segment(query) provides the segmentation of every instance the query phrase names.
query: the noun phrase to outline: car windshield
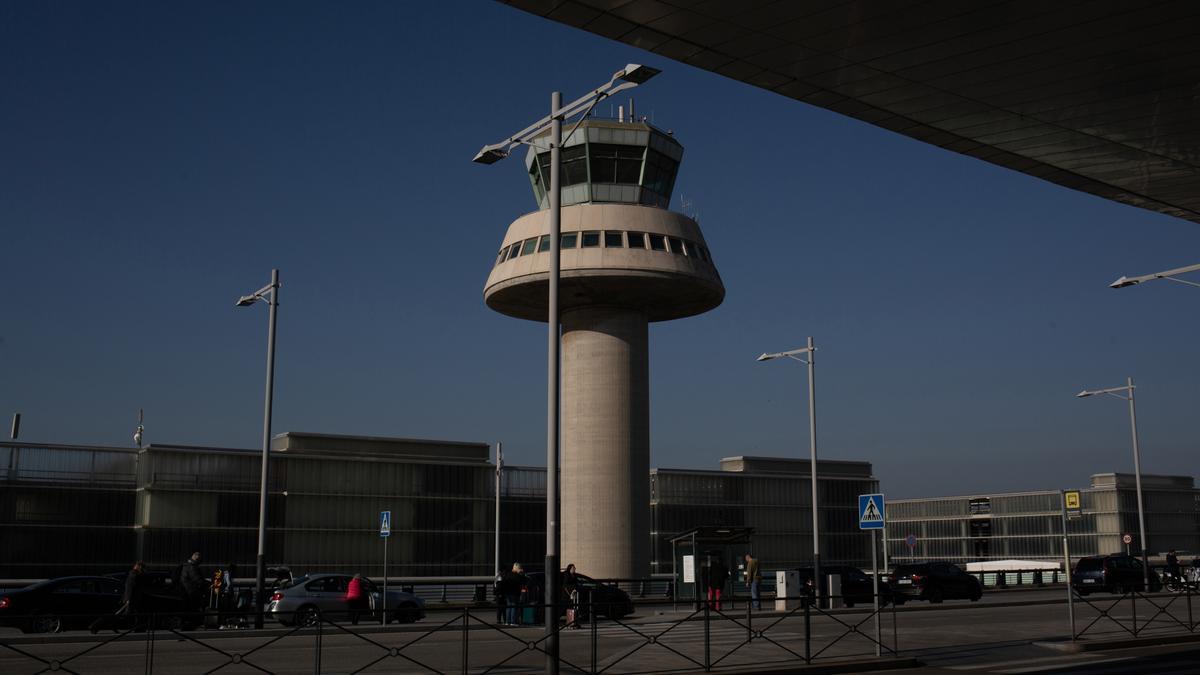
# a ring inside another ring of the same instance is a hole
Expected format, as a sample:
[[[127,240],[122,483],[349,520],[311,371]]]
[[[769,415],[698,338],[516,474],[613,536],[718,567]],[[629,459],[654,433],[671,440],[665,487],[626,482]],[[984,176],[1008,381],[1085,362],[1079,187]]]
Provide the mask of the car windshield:
[[[896,568],[894,575],[897,576],[905,576],[915,574],[926,574],[926,565],[901,565]]]
[[[290,588],[294,586],[302,585],[311,579],[307,574],[300,577],[283,581],[278,588],[283,589]]]
[[[1086,571],[1093,571],[1100,570],[1102,566],[1100,559],[1094,558],[1084,558],[1079,560],[1077,567],[1077,571],[1083,572]]]

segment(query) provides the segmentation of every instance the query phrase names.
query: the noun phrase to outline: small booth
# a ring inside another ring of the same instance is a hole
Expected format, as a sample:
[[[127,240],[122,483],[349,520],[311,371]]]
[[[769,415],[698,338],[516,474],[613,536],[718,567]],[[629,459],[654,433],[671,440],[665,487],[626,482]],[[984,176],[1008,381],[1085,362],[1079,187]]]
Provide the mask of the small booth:
[[[751,551],[754,527],[700,526],[683,532],[670,539],[672,547],[672,597],[673,607],[680,601],[691,602],[697,610],[701,607],[701,600],[705,598],[709,570],[717,560],[729,571],[729,580],[726,586],[730,593],[742,583],[741,572],[744,565],[744,555]]]

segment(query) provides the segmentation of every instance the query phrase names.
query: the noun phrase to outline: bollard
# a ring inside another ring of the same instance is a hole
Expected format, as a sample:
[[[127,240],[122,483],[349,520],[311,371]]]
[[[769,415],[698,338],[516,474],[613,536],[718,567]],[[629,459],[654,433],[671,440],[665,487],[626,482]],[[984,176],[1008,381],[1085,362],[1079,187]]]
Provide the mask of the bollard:
[[[806,664],[811,664],[811,611],[809,602],[802,602],[804,611],[804,642],[805,646],[804,653],[804,657]]]
[[[323,619],[319,619],[317,623],[317,628],[314,653],[314,671],[315,675],[320,675],[322,666],[323,628]]]

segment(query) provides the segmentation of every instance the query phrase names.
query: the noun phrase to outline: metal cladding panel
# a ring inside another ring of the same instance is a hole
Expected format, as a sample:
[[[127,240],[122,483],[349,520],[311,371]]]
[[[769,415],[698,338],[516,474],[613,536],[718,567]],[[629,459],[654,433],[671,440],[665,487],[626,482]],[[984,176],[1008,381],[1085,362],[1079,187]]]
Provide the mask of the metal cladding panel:
[[[1084,3],[988,0],[966,3],[904,1],[868,3],[819,0],[726,2],[721,0],[505,0],[514,7],[913,137],[918,140],[1109,199],[1200,223],[1200,100],[1193,93],[1200,71],[1200,50],[1195,49],[1198,11],[1193,2],[1167,2],[1148,5],[1110,0]]]

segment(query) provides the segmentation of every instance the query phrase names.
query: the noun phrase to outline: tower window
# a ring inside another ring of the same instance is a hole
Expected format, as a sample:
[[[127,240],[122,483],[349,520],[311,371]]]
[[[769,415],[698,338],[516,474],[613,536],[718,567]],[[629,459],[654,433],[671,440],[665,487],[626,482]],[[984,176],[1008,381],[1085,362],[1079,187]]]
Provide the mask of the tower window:
[[[604,246],[607,248],[624,248],[624,238],[622,232],[605,231],[604,236]]]
[[[586,144],[579,144],[561,150],[560,155],[561,166],[560,187],[563,187],[588,182],[587,167]],[[541,169],[542,189],[548,192],[551,178],[551,152],[543,152],[538,155],[538,163]]]
[[[645,148],[638,146],[631,146],[608,144],[589,144],[591,178],[593,183],[614,183],[638,185],[641,174],[642,162]]]
[[[639,232],[629,232],[628,234],[629,248],[639,248],[643,249],[646,248],[645,233]]]
[[[600,233],[593,231],[591,232],[586,232],[582,233],[582,248],[596,247],[600,247]]]
[[[548,251],[550,247],[549,235],[542,235],[538,241],[538,251],[543,252]]]
[[[509,260],[513,259],[518,256],[520,252],[521,242],[516,242],[511,246],[510,251],[508,258]]]
[[[574,232],[569,232],[567,233],[561,233],[561,239],[560,248],[565,249],[576,249],[578,233]]]
[[[666,251],[666,246],[665,238],[663,235],[655,234],[649,234],[648,237],[651,250],[662,251]]]
[[[537,240],[536,238],[532,238],[524,241],[521,251],[520,255],[524,256],[532,253],[535,251]]]
[[[672,252],[678,254],[683,255],[684,251],[683,244],[681,240],[670,236],[669,241]]]
[[[670,196],[678,166],[678,163],[663,154],[649,148],[646,159],[646,167],[642,183],[646,188],[666,197]]]

